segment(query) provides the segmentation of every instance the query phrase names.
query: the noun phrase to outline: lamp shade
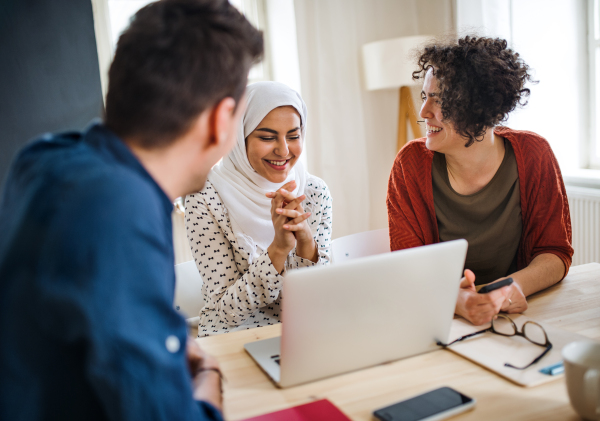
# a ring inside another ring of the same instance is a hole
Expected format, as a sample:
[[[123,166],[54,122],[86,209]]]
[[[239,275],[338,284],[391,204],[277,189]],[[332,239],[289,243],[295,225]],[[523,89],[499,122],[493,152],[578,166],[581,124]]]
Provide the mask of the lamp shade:
[[[413,84],[412,76],[412,72],[416,70],[416,66],[409,57],[411,51],[420,45],[432,39],[434,36],[427,35],[423,36],[410,36],[374,42],[366,44],[362,47],[365,81],[367,90],[372,90],[390,88],[395,88]]]

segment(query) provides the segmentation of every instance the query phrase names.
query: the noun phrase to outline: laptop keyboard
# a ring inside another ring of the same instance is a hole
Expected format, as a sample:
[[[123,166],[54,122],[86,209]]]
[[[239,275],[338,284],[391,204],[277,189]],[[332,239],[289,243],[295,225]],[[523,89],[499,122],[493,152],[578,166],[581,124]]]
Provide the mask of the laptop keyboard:
[[[279,365],[280,365],[280,355],[276,354],[278,355],[272,355],[270,358],[276,363]]]

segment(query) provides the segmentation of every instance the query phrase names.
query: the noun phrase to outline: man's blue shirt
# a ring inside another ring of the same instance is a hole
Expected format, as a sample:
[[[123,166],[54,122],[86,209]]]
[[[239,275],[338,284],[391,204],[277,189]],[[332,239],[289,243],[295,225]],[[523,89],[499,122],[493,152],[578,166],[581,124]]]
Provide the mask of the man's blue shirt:
[[[44,137],[25,148],[13,162],[0,204],[0,413],[1,420],[221,420],[221,415],[211,405],[193,400],[190,376],[185,356],[186,322],[173,310],[174,284],[174,265],[171,218],[172,203],[123,142],[101,124],[95,124],[83,133],[69,133]]]

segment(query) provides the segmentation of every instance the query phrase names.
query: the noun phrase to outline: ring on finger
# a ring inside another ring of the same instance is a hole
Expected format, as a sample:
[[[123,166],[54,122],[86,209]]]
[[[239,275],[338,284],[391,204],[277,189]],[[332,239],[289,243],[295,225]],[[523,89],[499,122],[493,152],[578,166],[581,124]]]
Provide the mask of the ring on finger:
[[[508,297],[509,305],[512,305],[513,304],[511,299],[509,298]]]

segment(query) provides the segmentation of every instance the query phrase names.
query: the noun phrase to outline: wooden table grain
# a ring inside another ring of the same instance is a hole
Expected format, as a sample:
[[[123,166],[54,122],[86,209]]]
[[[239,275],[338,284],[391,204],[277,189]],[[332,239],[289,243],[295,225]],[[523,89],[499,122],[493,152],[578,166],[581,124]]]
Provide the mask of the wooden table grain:
[[[306,403],[326,397],[353,420],[372,420],[372,411],[429,390],[444,386],[450,386],[476,399],[476,408],[455,418],[461,420],[580,420],[569,404],[565,383],[563,379],[532,388],[519,387],[476,365],[448,351],[441,350],[285,389],[277,389],[244,350],[243,345],[248,342],[281,335],[281,324],[199,339],[200,346],[218,359],[226,380],[224,384],[224,411],[226,419],[233,421]],[[592,263],[571,268],[569,274],[562,282],[529,298],[529,308],[525,313],[529,318],[550,323],[559,327],[600,341],[600,264]]]

